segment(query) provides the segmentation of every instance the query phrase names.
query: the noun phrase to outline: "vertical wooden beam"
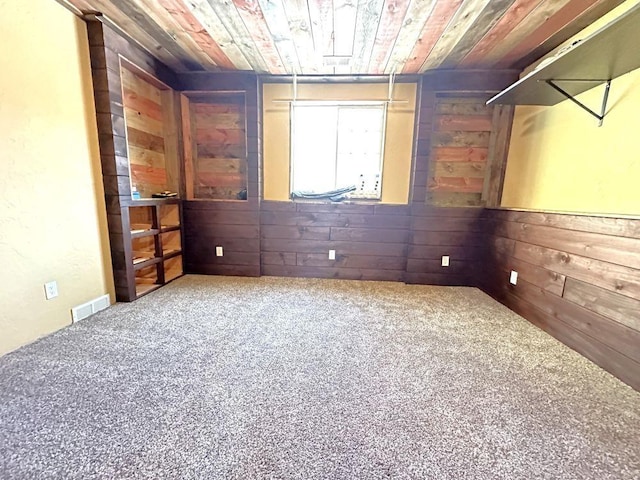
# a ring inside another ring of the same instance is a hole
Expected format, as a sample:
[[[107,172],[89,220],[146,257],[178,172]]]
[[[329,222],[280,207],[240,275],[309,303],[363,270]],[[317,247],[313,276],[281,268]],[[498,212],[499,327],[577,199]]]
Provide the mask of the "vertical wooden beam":
[[[176,104],[179,100],[178,94],[172,90],[161,90],[162,104],[165,157],[165,166],[167,178],[167,188],[174,192],[178,192],[180,188],[180,167],[181,159],[179,143],[179,130],[180,118],[178,117],[179,109]]]
[[[501,202],[511,133],[514,111],[514,106],[510,105],[497,105],[494,110],[492,122],[492,130],[489,148],[487,171],[483,188],[482,200],[486,207],[499,207]]]
[[[191,128],[191,119],[190,102],[188,97],[180,93],[181,116],[182,120],[183,144],[184,176],[185,184],[185,191],[186,199],[191,201],[194,197],[194,185],[193,162],[193,138]]]
[[[419,107],[417,111],[417,127],[415,137],[415,158],[411,186],[411,203],[416,204],[425,204],[427,196],[427,184],[429,169],[431,146],[431,141],[435,103],[435,92],[427,88],[423,84],[419,91]]]

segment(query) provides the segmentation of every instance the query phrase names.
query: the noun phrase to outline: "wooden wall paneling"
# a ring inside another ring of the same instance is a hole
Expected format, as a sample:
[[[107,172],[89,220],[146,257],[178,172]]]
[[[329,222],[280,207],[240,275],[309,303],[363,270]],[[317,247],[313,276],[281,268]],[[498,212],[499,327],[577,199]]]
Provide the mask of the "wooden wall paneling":
[[[578,232],[600,233],[606,235],[640,239],[640,224],[636,219],[628,218],[620,218],[600,216],[592,216],[573,214],[558,214],[542,212],[509,210],[491,210],[491,218],[494,222],[515,222],[524,224],[550,226]]]
[[[191,128],[192,123],[191,114],[191,108],[189,99],[185,94],[180,94],[182,136],[183,140],[182,144],[183,150],[183,165],[184,177],[183,182],[185,195],[185,199],[189,200],[194,198],[194,184],[193,161],[193,155],[194,151],[193,146],[194,141]]]
[[[489,207],[500,207],[502,194],[512,127],[513,119],[515,108],[511,105],[497,105],[494,110],[492,120],[490,144],[488,150],[488,157],[487,172],[484,183],[481,200],[483,205]]]
[[[607,344],[599,341],[577,329],[571,327],[562,321],[555,318],[529,302],[509,291],[499,293],[489,292],[497,299],[532,323],[556,338],[561,342],[578,352],[621,380],[637,390],[640,389],[640,368],[638,363]],[[580,318],[579,322],[584,322],[585,318]]]
[[[127,67],[124,61],[121,70],[121,78],[123,90],[123,104],[127,128],[127,135],[131,180],[132,185],[136,187],[143,198],[150,198],[153,192],[168,190],[165,151],[165,127],[164,123],[166,106],[162,99],[167,99],[160,88]]]
[[[435,103],[436,98],[435,93],[422,87],[422,81],[420,81],[419,100],[417,111],[415,143],[413,169],[410,199],[412,204],[424,204],[426,200],[427,184],[429,172],[429,168]]]
[[[475,284],[475,272],[484,252],[483,242],[485,237],[484,232],[482,209],[454,207],[447,208],[422,205],[413,205],[411,213],[411,232],[408,245],[406,283],[471,286]],[[450,267],[441,267],[442,256],[450,256]]]
[[[180,93],[170,90],[166,90],[162,92],[162,103],[164,106],[163,115],[165,158],[165,164],[167,179],[167,190],[178,193],[180,198],[184,198],[184,194],[182,184],[183,167],[184,163],[182,156],[183,149],[182,142],[180,100]]]
[[[422,76],[423,82],[423,88],[429,90],[437,92],[450,92],[459,95],[462,93],[485,94],[487,100],[495,93],[499,92],[518,80],[521,70],[507,69],[469,69],[464,71],[464,74],[460,74],[460,70],[456,69],[438,69],[426,71]]]
[[[487,160],[480,160],[484,151],[488,152],[493,129],[492,108],[485,105],[485,96],[457,94],[439,94],[436,96],[433,131],[431,142],[431,161],[428,176],[427,195],[426,202],[432,205],[447,206],[481,206],[483,187],[487,173]]]
[[[640,268],[636,252],[640,251],[640,219],[557,214],[542,212],[529,212],[486,209],[487,267],[477,281],[483,289],[523,316],[636,389],[640,389]],[[514,286],[507,283],[510,270],[518,270],[518,283]]]
[[[572,278],[567,279],[563,297],[578,305],[582,306],[624,325],[629,327],[637,332],[640,332],[640,305],[637,299],[633,299]],[[636,345],[640,353],[640,344],[636,344]]]
[[[190,117],[192,121],[191,130],[195,140],[195,145],[193,158],[194,162],[195,198],[225,199],[230,200],[240,199],[240,192],[247,189],[246,119],[246,105],[244,93],[226,94],[211,93],[205,103],[192,97]]]
[[[262,272],[266,275],[401,281],[405,272],[407,243],[410,222],[409,211],[405,206],[353,204],[341,204],[278,202],[266,201],[261,203],[261,232]],[[336,251],[336,260],[330,260],[328,256],[330,248]]]
[[[589,258],[632,268],[640,269],[640,239],[607,235],[582,231],[568,230],[564,228],[530,224],[510,221],[496,224],[494,232],[499,235],[542,247],[558,250],[571,254],[575,254]]]
[[[186,273],[252,276],[260,276],[260,232],[258,202],[254,201],[183,201],[185,268]],[[223,257],[216,257],[216,246],[223,246]]]
[[[176,87],[177,79],[171,70],[148,53],[121,36],[110,26],[91,16],[86,18],[88,34],[100,152],[108,220],[109,236],[117,301],[130,301],[137,298],[136,279],[148,271],[151,288],[156,286],[163,273],[160,267],[160,259],[153,259],[154,264],[144,269],[134,267],[130,219],[131,191],[131,177],[144,173],[159,190],[166,188],[166,174],[164,165],[157,171],[153,171],[158,157],[164,162],[166,132],[164,126],[168,119],[163,116],[161,94],[158,87],[171,92],[171,88],[158,80],[148,80],[158,77]],[[122,71],[120,58],[125,58],[131,70]],[[130,66],[129,61],[135,62],[136,66]]]
[[[138,67],[157,78],[162,82],[175,90],[179,90],[179,83],[175,71],[180,71],[180,68],[176,68],[175,62],[165,62],[167,52],[162,49],[149,49],[141,48],[138,43],[132,42],[124,31],[104,16],[90,14],[83,17],[88,24],[95,23],[103,24],[103,28],[99,31],[94,29],[95,34],[93,39],[92,32],[89,32],[90,44],[105,46],[117,55],[120,55]],[[157,52],[156,57],[149,52]],[[123,28],[127,28],[124,25],[120,24]]]

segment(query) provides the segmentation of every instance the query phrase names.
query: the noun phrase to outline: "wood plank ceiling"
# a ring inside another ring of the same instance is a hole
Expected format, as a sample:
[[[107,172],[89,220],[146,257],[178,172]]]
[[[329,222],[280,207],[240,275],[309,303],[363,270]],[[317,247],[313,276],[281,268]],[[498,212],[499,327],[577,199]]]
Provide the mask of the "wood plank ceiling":
[[[359,74],[420,73],[437,68],[524,68],[624,1],[622,0],[60,0],[84,13],[100,12],[141,45],[178,72],[196,71],[245,70],[274,74]]]

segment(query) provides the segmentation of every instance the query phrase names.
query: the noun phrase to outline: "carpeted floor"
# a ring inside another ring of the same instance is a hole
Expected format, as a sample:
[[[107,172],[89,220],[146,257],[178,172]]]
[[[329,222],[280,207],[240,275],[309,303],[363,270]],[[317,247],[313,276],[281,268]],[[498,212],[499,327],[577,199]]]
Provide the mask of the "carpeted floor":
[[[396,283],[302,279],[187,276],[131,304],[120,304],[0,359],[0,479],[92,478],[309,479],[640,479],[640,395],[480,292],[473,288],[412,286]]]

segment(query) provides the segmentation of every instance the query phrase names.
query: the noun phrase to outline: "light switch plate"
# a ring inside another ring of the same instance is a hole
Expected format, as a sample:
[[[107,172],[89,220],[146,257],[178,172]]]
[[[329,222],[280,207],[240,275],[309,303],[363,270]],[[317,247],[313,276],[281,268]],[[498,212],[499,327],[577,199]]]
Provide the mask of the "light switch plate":
[[[58,296],[58,288],[57,283],[55,280],[50,282],[45,283],[44,288],[45,286],[45,295],[47,300],[49,300]]]

